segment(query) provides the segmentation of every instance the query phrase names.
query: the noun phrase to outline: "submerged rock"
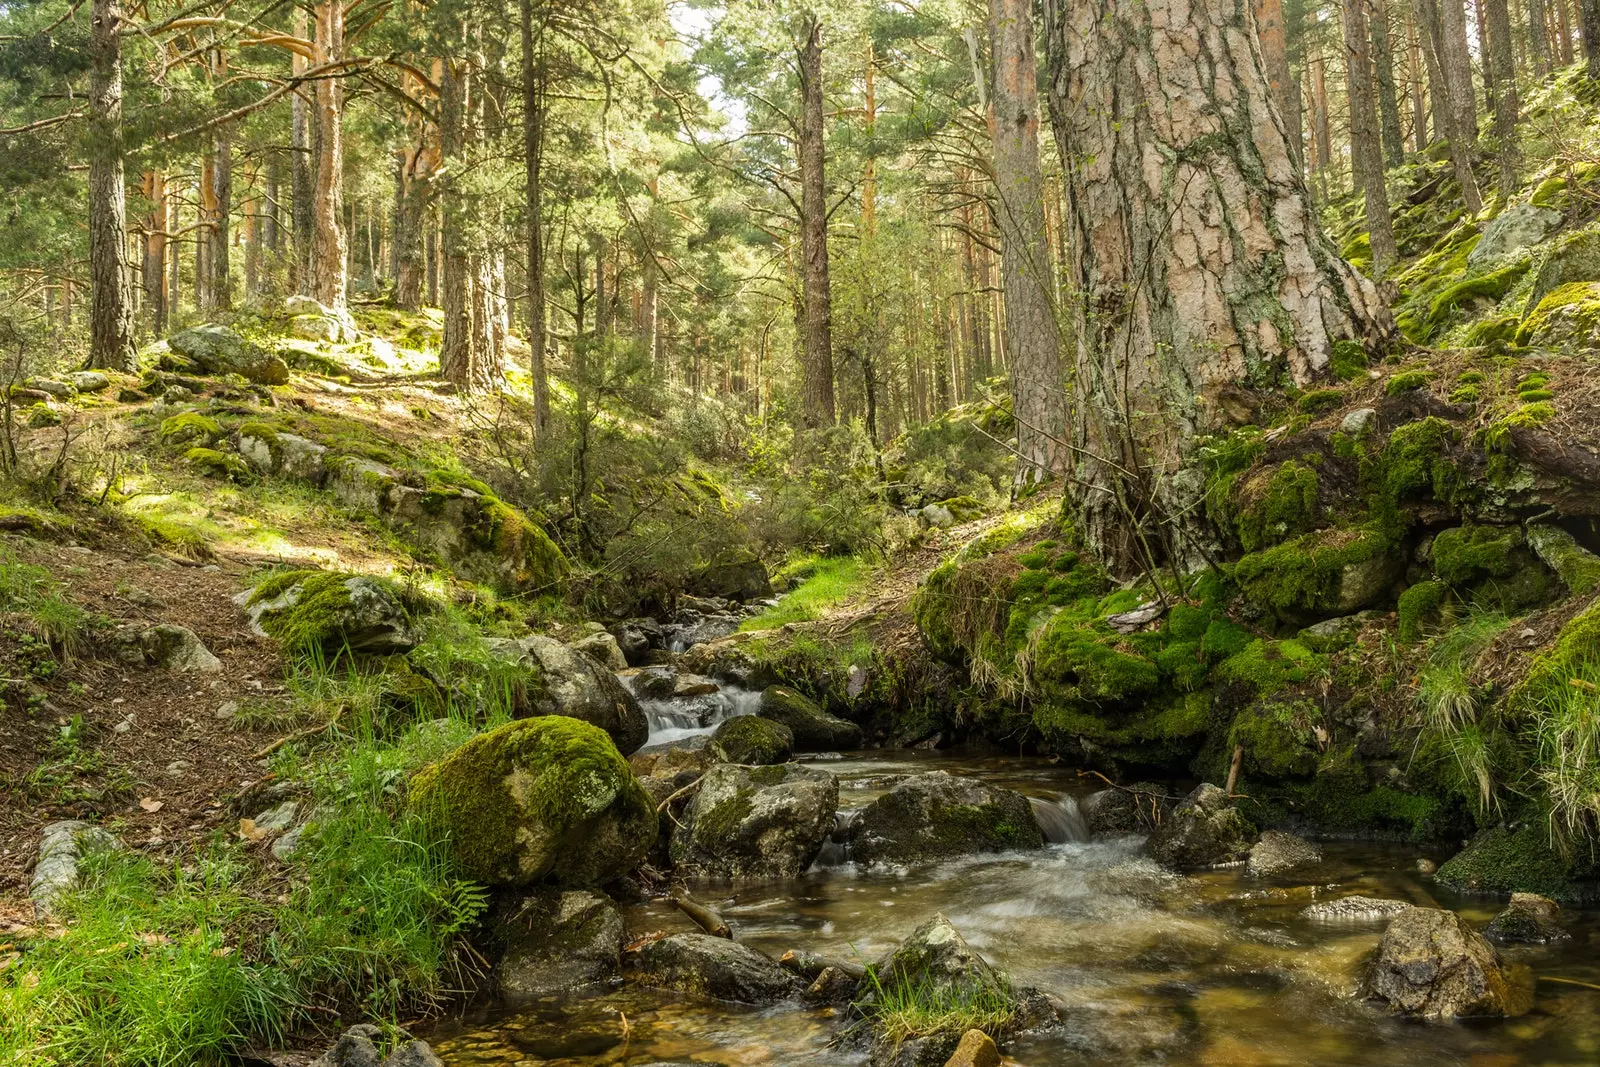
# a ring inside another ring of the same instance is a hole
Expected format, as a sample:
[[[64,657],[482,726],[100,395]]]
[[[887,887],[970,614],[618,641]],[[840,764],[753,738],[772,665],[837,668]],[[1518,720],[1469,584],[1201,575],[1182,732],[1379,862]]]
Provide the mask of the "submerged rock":
[[[860,748],[863,738],[861,727],[826,712],[813,701],[792,689],[781,686],[771,686],[762,693],[758,714],[763,718],[782,724],[791,731],[798,751],[825,751]]]
[[[1238,863],[1246,859],[1257,836],[1255,829],[1221,788],[1204,782],[1178,804],[1148,840],[1146,848],[1150,855],[1163,865],[1178,869],[1197,869]]]
[[[793,764],[754,768],[720,763],[707,771],[671,842],[672,861],[690,873],[740,879],[778,879],[798,877],[815,860],[831,830],[838,801],[838,780],[826,772]]]
[[[536,715],[562,715],[582,720],[604,729],[624,754],[632,753],[644,744],[649,734],[649,722],[637,700],[611,671],[588,656],[549,637],[535,635],[515,640],[507,639],[491,640],[490,645],[499,655],[524,662],[539,669],[541,683],[529,693],[526,711]]]
[[[506,948],[496,971],[502,994],[513,999],[563,992],[610,978],[618,972],[625,931],[622,915],[609,897],[595,891],[539,889],[518,900],[498,929]]]
[[[722,723],[715,731],[712,742],[713,753],[719,758],[730,763],[756,765],[782,764],[788,761],[793,754],[794,738],[787,726],[758,717],[745,715],[732,718]]]
[[[600,886],[637,868],[657,836],[655,806],[605,732],[576,718],[547,716],[518,720],[477,736],[445,758],[422,769],[412,780],[408,806],[442,834],[459,866],[470,878],[492,885],[526,885],[543,880],[570,886]]]
[[[1322,853],[1316,846],[1294,835],[1274,830],[1269,830],[1262,833],[1261,837],[1249,851],[1247,866],[1250,874],[1261,876],[1270,875],[1298,867],[1322,862]]]
[[[1566,939],[1572,936],[1559,923],[1560,908],[1554,901],[1538,893],[1512,893],[1508,907],[1496,916],[1482,932],[1486,939],[1497,944],[1544,943]]]
[[[888,793],[869,804],[850,827],[850,855],[864,865],[922,863],[978,853],[1042,848],[1045,840],[1027,798],[1016,792],[940,771],[906,777]]]
[[[729,1001],[751,1004],[768,1004],[793,995],[800,989],[796,979],[766,956],[752,948],[731,940],[701,933],[684,933],[661,938],[646,945],[640,953],[640,979],[647,984]]]
[[[1390,919],[1414,908],[1413,904],[1400,900],[1355,895],[1334,900],[1323,901],[1310,905],[1301,912],[1303,917],[1314,921],[1333,922],[1364,922]]]
[[[1519,1014],[1528,1007],[1526,994],[1508,981],[1495,948],[1451,911],[1418,907],[1407,910],[1392,920],[1371,960],[1363,989],[1365,996],[1382,1001],[1395,1013],[1423,1017],[1509,1016]]]

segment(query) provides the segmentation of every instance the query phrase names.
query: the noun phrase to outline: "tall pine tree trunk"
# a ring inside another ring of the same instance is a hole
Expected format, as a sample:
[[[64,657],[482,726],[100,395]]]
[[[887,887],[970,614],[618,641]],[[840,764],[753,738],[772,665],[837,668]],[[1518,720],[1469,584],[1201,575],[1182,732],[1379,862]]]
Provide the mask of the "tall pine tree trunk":
[[[311,261],[311,290],[317,301],[338,310],[346,306],[348,279],[346,236],[342,228],[343,203],[342,82],[338,77],[324,77],[315,81],[314,116],[318,145],[316,174],[312,213],[314,226]],[[314,58],[319,65],[336,61],[344,56],[344,15],[341,0],[321,0],[315,11]]]
[[[1196,438],[1219,425],[1218,390],[1311,383],[1325,374],[1335,343],[1348,338],[1379,347],[1393,335],[1393,323],[1374,285],[1341,260],[1320,229],[1270,97],[1246,0],[1045,0],[1051,116],[1070,187],[1068,237],[1072,250],[1072,288],[1083,295],[1073,328],[1072,503],[1091,546],[1121,568],[1203,564],[1214,538],[1202,515],[1203,478],[1195,463]]]
[[[138,370],[134,344],[130,268],[125,228],[125,185],[122,130],[121,11],[116,0],[93,0],[91,7],[90,66],[90,156],[88,189],[91,301],[90,367],[131,372]]]
[[[425,146],[419,142],[405,147],[400,151],[397,162],[394,231],[392,247],[392,269],[395,279],[395,306],[405,310],[418,310],[422,304],[424,281],[424,229],[426,225],[428,196],[425,172]]]
[[[1370,32],[1372,62],[1375,74],[1383,155],[1382,162],[1385,167],[1397,166],[1402,162],[1404,150],[1399,111],[1393,50],[1387,0],[1370,0]]]
[[[1472,142],[1476,138],[1462,133],[1457,125],[1457,95],[1453,87],[1451,69],[1445,61],[1445,35],[1438,0],[1415,0],[1418,19],[1422,26],[1424,51],[1429,63],[1429,81],[1434,103],[1434,116],[1436,127],[1447,142],[1451,153],[1453,168],[1465,206],[1474,215],[1483,209],[1481,195],[1472,166]],[[1459,4],[1459,0],[1444,0],[1448,4]],[[1470,80],[1466,94],[1471,97]]]
[[[312,294],[311,268],[315,229],[314,201],[315,197],[315,163],[311,119],[313,86],[300,85],[291,96],[291,220],[294,261],[291,284],[295,292],[304,295]],[[307,17],[303,9],[296,8],[293,22],[295,36],[304,37],[307,31]],[[290,58],[294,74],[301,74],[307,68],[307,60],[295,52]]]
[[[166,269],[167,235],[170,229],[166,183],[162,172],[153,170],[146,173],[144,193],[152,209],[146,223],[146,232],[143,244],[143,263],[142,274],[145,290],[145,310],[151,330],[158,336],[165,332],[168,320]]]
[[[1493,115],[1493,130],[1496,141],[1499,170],[1498,188],[1508,202],[1518,186],[1519,149],[1517,131],[1519,105],[1514,57],[1514,45],[1507,0],[1485,0],[1485,12],[1488,24],[1490,48],[1485,65],[1493,71],[1496,88]]]
[[[1412,132],[1413,150],[1421,152],[1429,142],[1428,132],[1428,112],[1423,71],[1422,51],[1415,17],[1407,17],[1407,30],[1408,79],[1410,84],[1413,128]]]
[[[836,417],[831,328],[831,292],[828,257],[821,29],[816,14],[808,13],[803,17],[797,49],[801,96],[797,151],[801,180],[801,213],[803,305],[802,421],[809,428],[833,426]]]
[[[1536,75],[1542,78],[1551,71],[1551,56],[1547,22],[1547,11],[1544,0],[1527,0],[1528,44],[1530,61]]]
[[[533,0],[520,0],[521,44],[523,68],[523,131],[525,162],[526,225],[527,325],[534,404],[535,435],[541,439],[548,433],[550,416],[543,218],[542,177],[546,104],[543,59],[534,26]],[[652,307],[652,335],[654,326]]]
[[[232,306],[230,246],[230,227],[232,200],[232,149],[230,132],[227,126],[220,126],[213,133],[209,202],[211,214],[205,236],[209,243],[205,261],[208,274],[206,288],[211,310],[226,310]]]
[[[1465,13],[1464,0],[1431,0],[1437,5],[1442,35],[1440,57],[1448,87],[1454,130],[1469,152],[1474,149],[1478,134],[1475,93]]]
[[[1354,186],[1363,195],[1375,276],[1380,277],[1398,258],[1384,182],[1383,159],[1374,97],[1372,68],[1369,54],[1366,0],[1343,0],[1343,27],[1347,65],[1347,94],[1350,107],[1351,154]]]
[[[473,214],[479,207],[461,192],[456,175],[469,158],[470,149],[476,139],[477,73],[470,59],[445,60],[440,86],[439,115],[442,160],[452,173],[441,188],[442,234],[442,275],[440,284],[444,316],[440,361],[441,375],[465,392],[485,391],[496,383],[498,366],[494,358],[487,256]]]
[[[1029,485],[1064,474],[1067,466],[1065,381],[1061,365],[1061,341],[1052,294],[1054,282],[1045,233],[1042,178],[1039,164],[1037,71],[1030,0],[989,0],[989,29],[994,76],[990,120],[997,199],[994,211],[1001,239],[1009,372],[1017,432],[1017,485]]]

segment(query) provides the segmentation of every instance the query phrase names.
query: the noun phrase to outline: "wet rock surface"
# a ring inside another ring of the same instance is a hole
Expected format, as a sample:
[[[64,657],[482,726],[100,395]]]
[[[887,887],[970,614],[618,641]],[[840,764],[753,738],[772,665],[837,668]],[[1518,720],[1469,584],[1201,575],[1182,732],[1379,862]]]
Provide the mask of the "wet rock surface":
[[[1238,863],[1246,860],[1257,837],[1255,829],[1220,787],[1206,783],[1199,786],[1177,805],[1148,841],[1147,850],[1152,857],[1164,865],[1180,870],[1202,869]]]
[[[977,853],[1042,848],[1045,839],[1026,796],[970,778],[936,771],[904,778],[887,794],[868,805],[850,827],[850,857],[864,865],[921,863]]]
[[[1485,938],[1494,944],[1542,944],[1570,938],[1570,934],[1561,924],[1561,909],[1556,902],[1539,894],[1514,892],[1508,906],[1493,919],[1483,931]]]
[[[814,862],[831,830],[838,803],[838,780],[826,772],[794,764],[752,768],[720,763],[708,770],[672,837],[671,854],[674,863],[686,872],[707,876],[741,879],[780,879],[797,877]]]
[[[1269,830],[1263,832],[1259,840],[1251,847],[1248,855],[1247,866],[1250,873],[1259,876],[1271,875],[1321,862],[1322,852],[1317,846],[1297,836],[1279,831]]]
[[[763,691],[758,713],[763,718],[782,724],[792,732],[797,750],[804,752],[846,750],[862,747],[863,735],[861,728],[855,724],[826,712],[815,702],[794,690],[783,686],[772,686]]]
[[[768,957],[754,949],[732,940],[701,933],[684,933],[661,938],[646,945],[640,952],[638,977],[647,984],[718,999],[749,1004],[769,1004],[794,995],[800,990],[797,980]]]
[[[1528,994],[1507,978],[1495,948],[1454,913],[1445,910],[1419,907],[1407,910],[1391,921],[1370,963],[1363,988],[1365,996],[1380,1001],[1397,1014],[1425,1017],[1466,1017],[1518,1015],[1528,1007]]]
[[[610,898],[596,891],[540,889],[512,902],[497,932],[506,947],[496,971],[501,994],[512,1000],[563,992],[608,979],[618,972],[625,931],[621,914]]]

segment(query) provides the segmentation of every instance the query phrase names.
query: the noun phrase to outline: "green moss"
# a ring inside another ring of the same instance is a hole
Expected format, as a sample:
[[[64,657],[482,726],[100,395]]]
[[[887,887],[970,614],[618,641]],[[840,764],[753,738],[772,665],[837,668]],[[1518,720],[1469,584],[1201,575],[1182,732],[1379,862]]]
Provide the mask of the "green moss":
[[[581,881],[585,861],[578,855],[609,845],[642,852],[656,836],[656,814],[648,797],[604,730],[564,715],[520,719],[475,737],[446,758],[421,770],[412,778],[407,806],[448,843],[452,858],[468,876],[483,882],[525,884],[553,872],[560,878]],[[617,840],[603,843],[584,839],[595,818],[610,814]],[[615,856],[601,862],[617,863]]]
[[[197,412],[190,411],[171,416],[163,420],[157,432],[163,441],[174,444],[193,442],[212,442],[222,435],[222,428],[215,419]]]
[[[1404,642],[1414,642],[1422,638],[1427,626],[1437,619],[1449,593],[1449,589],[1444,583],[1436,581],[1423,581],[1410,586],[1399,596],[1397,605],[1398,621],[1397,637]]]
[[[221,478],[247,484],[255,479],[253,473],[239,456],[204,447],[191,447],[184,454],[185,460],[209,476]]]
[[[1364,605],[1351,601],[1352,590],[1346,588],[1346,575],[1384,567],[1384,557],[1394,557],[1399,549],[1394,533],[1377,525],[1355,528],[1318,531],[1243,557],[1234,567],[1234,578],[1250,601],[1269,608],[1282,619],[1346,613]]]
[[[1281,702],[1264,702],[1253,705],[1238,714],[1228,730],[1228,747],[1243,746],[1246,771],[1276,779],[1309,776],[1316,770],[1319,755],[1314,727],[1322,719],[1319,711],[1309,699]]]
[[[484,527],[476,530],[481,547],[495,554],[502,563],[511,569],[511,583],[519,588],[551,586],[568,572],[569,564],[564,554],[541,528],[532,522],[521,512],[496,498],[486,496],[482,503],[482,514],[486,521]]]
[[[1471,300],[1482,298],[1500,299],[1531,266],[1531,260],[1525,259],[1487,274],[1467,278],[1450,285],[1431,298],[1426,322],[1429,332],[1438,327],[1459,306]]]
[[[1451,393],[1449,399],[1452,404],[1476,404],[1480,398],[1480,391],[1478,385],[1468,384],[1456,387]]]
[[[1384,497],[1391,504],[1428,491],[1441,503],[1457,503],[1464,491],[1464,478],[1448,455],[1457,438],[1455,429],[1439,417],[1430,417],[1398,427],[1390,436],[1383,453],[1381,463]]]
[[[1590,344],[1600,329],[1600,281],[1578,281],[1560,285],[1544,296],[1533,310],[1525,316],[1516,336],[1516,343],[1520,345],[1552,345],[1567,342],[1582,344]]]
[[[1251,795],[1264,809],[1269,821],[1291,820],[1344,836],[1355,833],[1401,837],[1415,842],[1436,838],[1445,827],[1446,808],[1435,795],[1403,791],[1385,783],[1371,782],[1352,744],[1335,748],[1322,755],[1312,779],[1249,783]]]
[[[1529,204],[1539,207],[1557,207],[1566,200],[1566,193],[1568,186],[1568,179],[1562,175],[1553,175],[1542,180],[1530,196]]]
[[[248,421],[241,424],[237,429],[237,433],[240,438],[255,438],[265,441],[270,445],[275,442],[279,433],[287,431],[282,427],[262,421]]]
[[[1094,703],[1128,703],[1153,691],[1159,683],[1160,673],[1156,663],[1147,657],[1119,650],[1117,636],[1096,631],[1063,614],[1053,619],[1039,639],[1034,658],[1033,678],[1047,698],[1084,700]]]
[[[1242,545],[1248,553],[1311,530],[1319,520],[1318,477],[1314,469],[1290,460],[1280,465],[1270,476],[1258,498],[1248,503],[1240,513],[1236,528]]]
[[[1489,893],[1534,892],[1570,902],[1579,895],[1568,863],[1552,850],[1541,828],[1529,825],[1514,830],[1501,827],[1489,829],[1475,837],[1464,850],[1440,866],[1435,876],[1438,883],[1460,892],[1482,892]]]
[[[1438,576],[1450,585],[1467,585],[1488,577],[1501,578],[1511,575],[1518,565],[1512,554],[1525,543],[1521,531],[1510,527],[1480,526],[1466,526],[1442,531],[1433,542],[1434,569]]]
[[[1344,395],[1342,390],[1335,388],[1309,390],[1298,399],[1297,406],[1301,412],[1309,414],[1319,414],[1337,408],[1343,403]]]
[[[1585,596],[1600,588],[1600,558],[1578,544],[1571,534],[1558,526],[1531,526],[1527,533],[1528,542],[1536,548],[1538,556],[1557,573],[1573,595]]]
[[[1507,705],[1514,713],[1529,712],[1553,691],[1569,686],[1569,679],[1580,676],[1580,667],[1586,661],[1594,658],[1600,646],[1600,605],[1594,605],[1574,617],[1562,628],[1552,646],[1535,657],[1521,681],[1514,686],[1507,697]]]
[[[1390,377],[1385,384],[1385,393],[1390,396],[1397,396],[1403,393],[1421,389],[1433,376],[1431,372],[1423,370],[1414,370],[1399,373]]]
[[[782,764],[792,756],[794,740],[792,732],[783,724],[753,715],[745,715],[729,719],[720,725],[713,736],[712,747],[715,753],[728,762],[750,765]]]
[[[1298,640],[1284,640],[1254,639],[1242,649],[1219,664],[1214,675],[1219,681],[1250,686],[1258,693],[1268,695],[1305,681],[1324,668],[1325,659]]]
[[[279,641],[287,652],[293,654],[308,653],[318,649],[337,656],[349,639],[344,628],[350,623],[352,600],[348,584],[355,576],[343,573],[311,570],[284,571],[270,576],[254,587],[246,601],[248,607],[258,607],[278,599],[298,586],[294,603],[262,610],[257,621],[262,630]],[[362,581],[387,587],[396,602],[409,605],[413,600],[398,584],[384,578],[361,576]]]
[[[1365,378],[1369,364],[1367,351],[1361,342],[1350,338],[1334,342],[1330,358],[1329,369],[1336,378],[1345,381],[1350,381]]]

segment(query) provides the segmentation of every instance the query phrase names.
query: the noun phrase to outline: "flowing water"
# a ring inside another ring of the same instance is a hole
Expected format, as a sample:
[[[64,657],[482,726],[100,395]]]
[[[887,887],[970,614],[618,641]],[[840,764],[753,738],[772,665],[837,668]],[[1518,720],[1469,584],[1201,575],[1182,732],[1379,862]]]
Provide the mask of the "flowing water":
[[[656,699],[640,698],[639,702],[646,715],[650,730],[645,747],[664,744],[713,733],[718,725],[730,718],[756,713],[762,693],[724,683],[713,693],[691,696]]]
[[[1416,872],[1417,849],[1365,844],[1326,844],[1323,864],[1267,880],[1233,869],[1186,877],[1167,873],[1140,857],[1138,837],[1088,842],[1075,801],[1099,783],[1041,760],[898,752],[855,754],[816,762],[841,778],[841,808],[852,811],[893,786],[899,775],[937,768],[977,776],[1029,794],[1052,843],[1043,851],[979,857],[906,871],[861,872],[826,855],[803,880],[781,885],[696,888],[703,900],[715,901],[742,941],[775,955],[793,947],[847,958],[876,959],[927,917],[943,912],[986,957],[1008,969],[1016,983],[1046,989],[1065,1005],[1062,1028],[1020,1041],[1009,1051],[1017,1063],[1039,1067],[1163,1064],[1178,1067],[1268,1067],[1401,1065],[1427,1067],[1549,1067],[1600,1063],[1600,990],[1553,981],[1557,977],[1600,985],[1600,915],[1579,914],[1568,943],[1502,950],[1508,962],[1528,966],[1539,979],[1534,1011],[1517,1019],[1476,1023],[1414,1023],[1392,1019],[1354,998],[1358,963],[1382,933],[1380,923],[1317,924],[1300,916],[1310,901],[1360,893],[1455,908],[1478,925],[1492,917],[1496,903],[1450,897]],[[717,1064],[857,1064],[860,1055],[828,1047],[841,1022],[835,1013],[788,1004],[758,1010],[624,984],[517,1008],[485,1010],[442,1026],[431,1038],[448,1065],[632,1066],[670,1059]],[[694,928],[670,906],[646,904],[627,909],[628,930],[679,932]]]

